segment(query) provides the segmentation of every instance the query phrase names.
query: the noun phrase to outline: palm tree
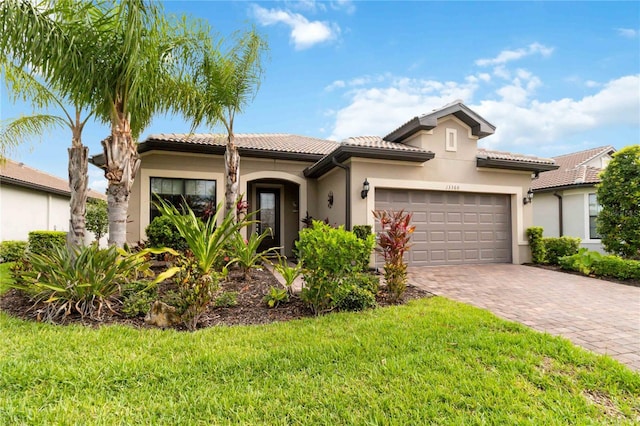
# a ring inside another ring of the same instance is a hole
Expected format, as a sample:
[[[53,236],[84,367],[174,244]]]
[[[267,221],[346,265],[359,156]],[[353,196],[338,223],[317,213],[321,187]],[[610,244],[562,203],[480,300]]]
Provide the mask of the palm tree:
[[[204,123],[211,128],[222,122],[227,134],[227,140],[225,152],[225,213],[233,215],[236,219],[236,206],[238,191],[240,158],[235,141],[234,128],[235,117],[257,93],[262,75],[261,57],[267,48],[266,42],[253,30],[237,37],[236,42],[225,55],[211,48],[204,52],[200,65],[193,77],[190,95],[184,97],[189,102],[183,105],[183,114],[192,119],[192,129]]]
[[[88,186],[88,148],[82,144],[82,133],[84,126],[92,113],[83,118],[82,114],[83,106],[76,104],[74,114],[65,107],[64,95],[41,82],[28,70],[28,66],[20,66],[15,63],[7,56],[3,55],[0,59],[0,68],[10,95],[14,100],[21,100],[31,103],[34,108],[42,110],[52,105],[60,107],[63,115],[56,115],[41,113],[35,113],[29,116],[25,116],[3,122],[0,132],[0,160],[4,157],[10,150],[26,140],[41,135],[53,127],[67,127],[71,130],[72,138],[71,146],[68,150],[69,158],[68,169],[70,193],[70,218],[69,231],[67,235],[67,245],[77,247],[83,245],[86,231],[85,224],[85,214]],[[17,36],[6,30],[2,35],[3,40]],[[20,31],[16,25],[11,29]],[[8,2],[1,6],[8,6],[12,4]]]
[[[107,194],[109,210],[109,244],[122,247],[126,240],[126,221],[130,191],[140,163],[138,156],[136,139],[157,113],[168,112],[177,106],[180,93],[175,92],[175,81],[189,70],[189,62],[199,45],[211,43],[208,28],[198,22],[183,19],[171,24],[165,19],[157,2],[146,3],[142,0],[123,0],[119,2],[100,0],[89,3],[79,0],[58,0],[51,5],[47,0],[38,5],[28,0],[2,0],[0,4],[0,29],[19,28],[0,38],[0,47],[22,64],[33,66],[45,81],[66,94],[74,105],[91,105],[97,118],[111,125],[111,135],[102,141],[105,160],[104,169],[108,184]]]

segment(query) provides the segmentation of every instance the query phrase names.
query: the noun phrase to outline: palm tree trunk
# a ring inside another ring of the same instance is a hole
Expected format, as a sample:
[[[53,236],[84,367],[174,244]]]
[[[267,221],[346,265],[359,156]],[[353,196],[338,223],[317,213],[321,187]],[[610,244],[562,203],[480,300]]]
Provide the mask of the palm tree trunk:
[[[105,176],[108,181],[107,195],[109,224],[109,245],[114,245],[122,248],[126,242],[127,213],[130,193],[140,162],[137,151],[137,145],[132,137],[129,120],[119,113],[112,126],[112,134],[102,142],[105,158]]]
[[[71,196],[70,201],[70,212],[69,231],[67,234],[67,247],[79,247],[84,245],[86,232],[85,221],[86,204],[88,188],[88,148],[82,145],[77,129],[73,128],[74,135],[71,148],[68,149],[69,159],[68,167],[70,192]]]
[[[225,214],[232,214],[237,221],[236,201],[238,197],[239,175],[239,168],[240,158],[233,133],[228,134],[228,140],[225,152]]]

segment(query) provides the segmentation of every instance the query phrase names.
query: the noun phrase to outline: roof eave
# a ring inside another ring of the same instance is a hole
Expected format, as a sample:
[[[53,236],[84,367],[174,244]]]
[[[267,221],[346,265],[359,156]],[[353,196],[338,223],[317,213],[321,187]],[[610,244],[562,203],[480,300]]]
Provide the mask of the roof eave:
[[[423,163],[435,157],[435,153],[428,151],[402,151],[379,148],[366,147],[342,145],[331,153],[325,156],[319,161],[304,170],[305,177],[316,178],[321,176],[333,169],[335,166],[333,159],[341,163],[352,157],[388,160],[396,160]]]
[[[483,158],[477,158],[477,167],[492,168],[512,170],[536,172],[537,173],[559,169],[559,166],[555,164],[545,164],[529,162]]]
[[[600,182],[585,182],[583,183],[572,184],[564,185],[554,186],[539,188],[534,188],[531,190],[535,193],[536,192],[553,192],[561,190],[574,189],[580,188],[593,187]]]
[[[0,176],[0,182],[5,183],[11,184],[22,187],[46,192],[52,194],[61,195],[69,197],[71,192],[38,184],[8,177],[6,176]]]

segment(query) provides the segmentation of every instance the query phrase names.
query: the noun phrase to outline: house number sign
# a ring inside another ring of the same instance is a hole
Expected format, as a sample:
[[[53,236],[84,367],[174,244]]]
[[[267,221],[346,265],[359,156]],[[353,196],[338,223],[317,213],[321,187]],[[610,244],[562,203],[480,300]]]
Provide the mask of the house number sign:
[[[448,184],[450,185],[446,185],[446,190],[450,190],[455,191],[460,190],[460,186],[458,185]]]

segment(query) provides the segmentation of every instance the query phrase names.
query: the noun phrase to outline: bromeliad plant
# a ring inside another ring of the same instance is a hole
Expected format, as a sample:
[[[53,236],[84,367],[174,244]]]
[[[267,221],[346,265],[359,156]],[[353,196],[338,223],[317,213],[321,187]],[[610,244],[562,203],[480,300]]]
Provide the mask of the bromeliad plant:
[[[270,231],[266,231],[261,234],[252,233],[246,241],[239,232],[234,233],[230,241],[233,252],[233,256],[228,264],[237,264],[243,272],[245,281],[251,278],[251,270],[259,267],[262,262],[266,260],[269,253],[277,253],[280,247],[272,247],[265,250],[259,251],[259,247],[263,240],[271,235]]]
[[[412,234],[416,227],[409,224],[413,213],[401,211],[373,211],[375,219],[380,223],[382,229],[378,236],[378,246],[375,251],[382,254],[385,261],[384,272],[385,279],[392,301],[397,302],[402,298],[406,289],[407,277],[407,265],[404,260],[403,256],[409,250],[411,246],[409,242]]]
[[[95,245],[84,247],[75,247],[68,249],[64,247],[53,247],[47,253],[41,254],[32,253],[29,257],[31,267],[22,273],[12,287],[25,291],[34,303],[34,307],[44,304],[44,308],[37,313],[40,319],[48,321],[63,321],[68,316],[76,312],[83,318],[87,317],[98,320],[102,318],[104,308],[114,313],[113,304],[118,302],[123,285],[138,280],[152,276],[148,255],[168,251],[178,254],[169,249],[147,249],[133,254],[113,246],[104,250]],[[148,283],[151,287],[172,275],[177,270],[171,268]]]

